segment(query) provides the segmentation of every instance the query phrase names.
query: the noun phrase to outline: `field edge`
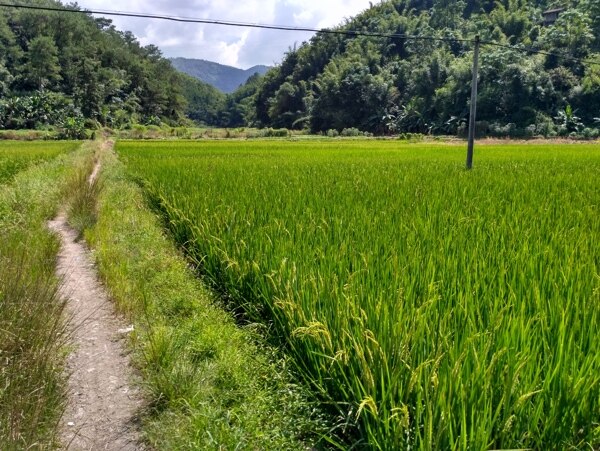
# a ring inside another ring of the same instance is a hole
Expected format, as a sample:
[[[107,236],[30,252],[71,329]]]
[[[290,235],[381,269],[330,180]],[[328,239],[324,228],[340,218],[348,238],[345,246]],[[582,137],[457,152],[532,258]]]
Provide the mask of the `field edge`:
[[[287,369],[287,363],[279,352],[266,346],[253,330],[238,328],[230,315],[218,307],[219,300],[200,283],[170,239],[165,236],[160,221],[147,207],[141,189],[128,179],[121,164],[113,152],[105,152],[101,157],[103,167],[101,178],[103,189],[98,199],[96,224],[84,234],[95,254],[100,273],[118,309],[131,319],[136,331],[131,340],[134,351],[134,360],[141,373],[149,406],[142,419],[145,441],[156,449],[218,449],[239,447],[253,449],[306,449],[317,444],[319,437],[326,435],[327,427],[324,418],[300,387],[293,383]]]

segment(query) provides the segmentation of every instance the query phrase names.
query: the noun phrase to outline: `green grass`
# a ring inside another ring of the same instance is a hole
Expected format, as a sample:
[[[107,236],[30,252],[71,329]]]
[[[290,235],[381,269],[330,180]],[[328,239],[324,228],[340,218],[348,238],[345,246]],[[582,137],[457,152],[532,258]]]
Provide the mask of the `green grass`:
[[[465,171],[463,146],[359,142],[255,143],[120,143],[118,152],[166,218],[173,235],[210,281],[250,320],[271,320],[271,332],[294,358],[298,372],[349,427],[346,439],[362,447],[377,449],[597,448],[600,444],[600,304],[600,151],[597,145],[529,145],[479,146],[473,172]]]
[[[46,229],[46,220],[54,215],[63,198],[67,181],[88,152],[87,148],[66,154],[74,146],[70,143],[63,143],[61,148],[54,145],[51,152],[42,151],[40,147],[34,147],[40,155],[49,158],[51,153],[62,155],[18,172],[12,181],[0,186],[0,446],[3,450],[22,449],[51,449],[56,443],[57,426],[66,401],[64,365],[64,352],[68,336],[63,315],[64,303],[57,295],[58,280],[54,276],[56,259],[59,245],[56,237]]]
[[[95,147],[95,153],[86,161],[82,164],[69,180],[67,191],[67,206],[66,211],[69,224],[78,233],[78,237],[82,238],[85,231],[93,227],[97,219],[97,203],[102,187],[102,181],[97,177],[90,181],[95,166],[103,150],[102,144]]]
[[[0,184],[10,181],[19,171],[23,170],[32,165],[54,158],[62,153],[70,151],[80,145],[79,143],[51,142],[32,142],[10,141],[0,141]]]
[[[236,326],[232,318],[219,307],[217,298],[198,281],[174,245],[164,234],[160,221],[146,206],[141,190],[124,175],[124,169],[112,153],[103,156],[103,167],[97,207],[97,223],[84,234],[94,250],[101,274],[117,306],[136,326],[132,342],[136,365],[140,370],[149,408],[142,418],[145,441],[155,449],[224,449],[305,450],[318,441],[324,427],[316,407],[307,402],[301,389],[290,381],[284,359],[261,342],[251,326],[242,330]]]

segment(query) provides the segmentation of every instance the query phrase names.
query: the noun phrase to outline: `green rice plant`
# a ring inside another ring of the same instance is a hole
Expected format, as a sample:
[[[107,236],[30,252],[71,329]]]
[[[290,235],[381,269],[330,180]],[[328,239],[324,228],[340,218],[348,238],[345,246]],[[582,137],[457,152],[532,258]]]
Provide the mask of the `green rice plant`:
[[[34,142],[12,141],[0,141],[0,184],[10,181],[19,171],[23,170],[32,165],[54,158],[62,153],[70,151],[76,148],[79,144],[75,143],[53,142]]]
[[[596,145],[512,145],[479,147],[476,171],[464,171],[464,146],[368,141],[279,142],[119,143],[118,152],[164,217],[173,236],[203,274],[248,320],[268,322],[272,338],[294,357],[297,373],[338,417],[337,433],[356,446],[371,449],[409,449],[596,448],[600,446],[600,337],[595,331],[600,323],[600,189],[600,151]]]

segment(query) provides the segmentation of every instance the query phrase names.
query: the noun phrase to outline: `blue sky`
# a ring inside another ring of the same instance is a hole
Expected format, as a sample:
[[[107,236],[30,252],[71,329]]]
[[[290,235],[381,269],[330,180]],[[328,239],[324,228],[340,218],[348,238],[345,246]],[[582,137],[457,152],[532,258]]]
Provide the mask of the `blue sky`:
[[[280,62],[286,50],[309,39],[311,33],[239,28],[212,25],[184,24],[157,20],[111,17],[118,29],[132,31],[144,45],[153,44],[159,47],[167,57],[183,57],[204,59],[242,68],[247,68],[257,64],[273,65]],[[190,0],[134,0],[117,2],[102,0],[79,0],[78,4],[83,8],[105,10],[160,14],[174,16],[268,24],[300,26],[312,28],[321,28],[334,26],[368,8],[370,0]]]

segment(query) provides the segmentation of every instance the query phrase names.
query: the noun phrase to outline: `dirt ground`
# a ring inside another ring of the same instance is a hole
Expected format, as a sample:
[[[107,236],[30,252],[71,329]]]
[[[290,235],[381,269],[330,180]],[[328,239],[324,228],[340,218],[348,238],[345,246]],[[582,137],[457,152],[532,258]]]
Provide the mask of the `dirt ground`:
[[[61,212],[48,226],[60,236],[61,244],[56,273],[62,280],[61,295],[68,300],[67,313],[70,317],[72,353],[68,356],[69,388],[68,405],[61,424],[61,440],[64,448],[71,450],[142,450],[136,417],[143,405],[140,391],[134,386],[135,376],[128,357],[125,339],[132,329],[118,318],[104,288],[98,279],[98,275],[89,251],[82,243],[77,241],[77,233],[68,225],[66,216]]]

